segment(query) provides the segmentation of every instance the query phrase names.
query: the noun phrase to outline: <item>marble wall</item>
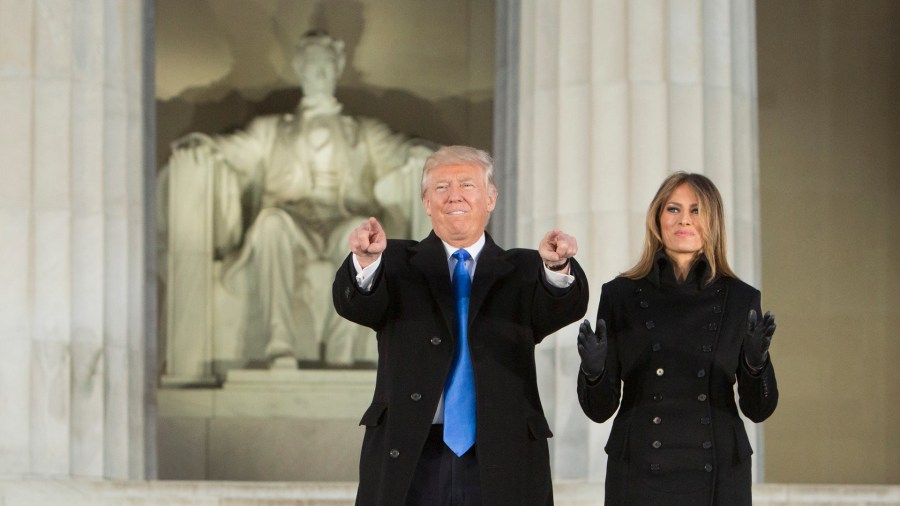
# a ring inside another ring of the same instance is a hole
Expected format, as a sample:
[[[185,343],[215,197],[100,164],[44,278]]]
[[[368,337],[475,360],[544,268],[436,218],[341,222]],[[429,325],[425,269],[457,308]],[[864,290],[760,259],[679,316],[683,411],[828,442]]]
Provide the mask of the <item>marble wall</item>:
[[[61,476],[126,479],[147,477],[146,441],[154,425],[152,394],[148,394],[145,352],[153,337],[145,335],[145,295],[144,202],[143,3],[126,1],[0,1],[0,151],[3,161],[0,193],[0,319],[0,397],[0,475]]]
[[[767,425],[767,480],[785,483],[900,483],[900,314],[895,305],[900,296],[900,209],[895,202],[900,191],[900,37],[894,20],[900,18],[900,3],[890,0],[875,0],[862,3],[850,0],[759,1],[760,179],[763,284],[766,300],[779,316],[779,330],[773,345],[782,393],[779,408]]]
[[[358,480],[358,461],[363,432],[358,420],[371,401],[375,370],[304,370],[275,369],[271,370],[230,370],[223,388],[160,389],[159,394],[160,417],[159,424],[159,479],[196,480],[351,482]]]

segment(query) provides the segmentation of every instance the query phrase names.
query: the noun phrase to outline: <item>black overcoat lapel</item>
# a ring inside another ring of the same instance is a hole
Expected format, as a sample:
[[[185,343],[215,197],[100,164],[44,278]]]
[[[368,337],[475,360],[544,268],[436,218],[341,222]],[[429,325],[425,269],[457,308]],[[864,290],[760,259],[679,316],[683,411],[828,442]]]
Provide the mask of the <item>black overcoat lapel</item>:
[[[454,335],[455,305],[451,287],[451,281],[446,252],[442,242],[432,231],[428,237],[410,248],[411,254],[410,263],[421,272],[427,283],[433,297],[437,301],[451,335]],[[496,282],[515,268],[501,256],[505,251],[497,245],[490,236],[486,234],[484,246],[478,258],[470,297],[469,318],[470,326]]]
[[[451,288],[451,282],[446,253],[442,242],[432,231],[426,239],[410,247],[410,264],[421,272],[426,281],[433,298],[437,302],[445,321],[449,335],[456,335],[453,331],[455,318],[454,300]]]
[[[479,256],[474,276],[469,309],[469,325],[471,325],[496,282],[514,269],[514,266],[503,258],[504,250],[495,244],[491,237],[486,234],[486,242]]]

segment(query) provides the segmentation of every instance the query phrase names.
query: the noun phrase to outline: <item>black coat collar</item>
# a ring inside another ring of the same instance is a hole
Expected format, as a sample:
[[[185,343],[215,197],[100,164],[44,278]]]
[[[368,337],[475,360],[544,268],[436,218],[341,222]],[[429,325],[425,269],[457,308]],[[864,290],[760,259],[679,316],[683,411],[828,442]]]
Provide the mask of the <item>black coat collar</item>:
[[[694,263],[689,272],[687,277],[683,283],[678,283],[675,276],[675,269],[671,260],[663,250],[659,250],[655,255],[652,269],[647,278],[655,287],[674,288],[693,288],[700,290],[707,286],[707,274],[709,267],[708,262],[705,255],[701,255]]]

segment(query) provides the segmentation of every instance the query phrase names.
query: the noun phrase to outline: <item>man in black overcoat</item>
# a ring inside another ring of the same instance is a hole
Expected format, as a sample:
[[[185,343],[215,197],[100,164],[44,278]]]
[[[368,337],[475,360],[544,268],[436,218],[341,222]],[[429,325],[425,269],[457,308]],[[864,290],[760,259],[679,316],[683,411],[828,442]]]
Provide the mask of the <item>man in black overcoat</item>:
[[[544,505],[553,503],[547,439],[552,436],[539,399],[533,347],[545,337],[584,315],[588,303],[588,284],[584,273],[573,257],[578,249],[575,238],[556,229],[545,234],[538,251],[523,249],[503,250],[484,232],[497,198],[490,155],[472,148],[449,146],[435,152],[424,164],[421,198],[434,230],[422,241],[388,240],[381,225],[372,217],[352,232],[349,242],[351,253],[336,274],[333,289],[334,306],[341,316],[377,331],[379,360],[373,401],[360,421],[366,428],[361,454],[357,504],[394,506],[406,504],[437,505]],[[444,420],[454,418],[454,402],[446,402],[449,377],[454,376],[460,347],[470,360],[474,387],[474,444],[459,455],[445,443]],[[457,311],[453,288],[461,261],[471,280],[466,341],[458,339]],[[458,260],[459,248],[468,252]]]

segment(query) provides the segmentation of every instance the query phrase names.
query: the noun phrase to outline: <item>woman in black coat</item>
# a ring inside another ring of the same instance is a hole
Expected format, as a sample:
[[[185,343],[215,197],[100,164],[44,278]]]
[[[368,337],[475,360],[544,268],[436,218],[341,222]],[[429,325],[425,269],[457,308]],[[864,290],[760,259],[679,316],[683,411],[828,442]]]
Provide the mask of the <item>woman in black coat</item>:
[[[630,270],[602,286],[596,334],[586,320],[581,326],[577,343],[582,362],[577,387],[580,405],[588,417],[601,424],[618,410],[606,448],[608,456],[605,505],[751,505],[751,447],[736,406],[733,386],[737,381],[741,412],[754,423],[763,421],[776,409],[778,390],[768,350],[775,328],[774,317],[768,313],[760,317],[760,292],[737,278],[727,264],[723,210],[720,194],[712,182],[702,175],[678,172],[665,179],[648,209],[646,239],[641,260]]]

